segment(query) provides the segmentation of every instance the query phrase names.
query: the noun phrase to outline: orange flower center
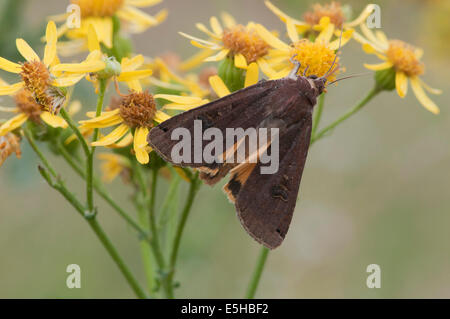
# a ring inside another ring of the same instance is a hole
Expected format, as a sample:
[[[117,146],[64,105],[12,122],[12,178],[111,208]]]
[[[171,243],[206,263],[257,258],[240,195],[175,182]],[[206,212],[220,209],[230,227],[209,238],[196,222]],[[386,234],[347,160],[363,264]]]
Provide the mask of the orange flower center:
[[[305,22],[311,25],[318,25],[322,17],[330,17],[330,22],[334,24],[337,28],[341,28],[341,27],[345,21],[345,17],[340,3],[334,1],[329,4],[323,5],[318,4],[314,4],[311,11],[306,12],[303,17]]]
[[[61,90],[50,85],[51,81],[51,75],[47,67],[42,62],[36,61],[31,62],[25,62],[22,67],[21,77],[25,84],[25,88],[31,93],[36,103],[40,105],[44,109],[51,112],[56,113],[65,102],[65,96]]]
[[[16,154],[17,158],[20,158],[21,156],[20,141],[22,140],[18,136],[12,133],[8,133],[5,135],[0,137],[0,167],[8,157],[14,153]]]
[[[268,53],[269,46],[263,39],[259,37],[255,30],[247,28],[242,25],[237,25],[229,29],[224,30],[222,37],[222,41],[225,48],[229,49],[232,55],[241,54],[246,58],[247,63],[251,63],[264,56]]]
[[[83,18],[90,17],[110,17],[114,15],[124,4],[124,0],[71,0],[72,3],[78,5],[81,10],[81,14]]]
[[[147,92],[131,92],[131,93],[123,97],[120,104],[120,109],[119,113],[122,118],[127,125],[132,128],[141,127],[145,127],[149,128],[153,126],[153,120],[156,113],[156,105],[153,96]]]
[[[30,120],[34,121],[36,123],[40,123],[40,116],[42,112],[42,108],[41,105],[37,104],[31,92],[25,89],[18,92],[14,97],[15,102],[20,112],[28,116]]]
[[[336,55],[334,51],[329,48],[324,42],[312,42],[306,39],[301,39],[301,40],[293,44],[291,50],[291,56],[296,55],[295,59],[302,63],[298,74],[302,74],[306,71],[306,76],[313,75],[320,77],[325,75],[330,69],[335,59]],[[334,80],[339,72],[339,57],[337,57],[333,69],[337,70],[331,74],[328,79],[330,81]]]
[[[389,40],[389,46],[386,53],[388,60],[393,63],[396,70],[404,72],[408,76],[416,76],[420,75],[424,73],[424,65],[418,58],[416,54],[416,48],[411,45],[400,40]]]

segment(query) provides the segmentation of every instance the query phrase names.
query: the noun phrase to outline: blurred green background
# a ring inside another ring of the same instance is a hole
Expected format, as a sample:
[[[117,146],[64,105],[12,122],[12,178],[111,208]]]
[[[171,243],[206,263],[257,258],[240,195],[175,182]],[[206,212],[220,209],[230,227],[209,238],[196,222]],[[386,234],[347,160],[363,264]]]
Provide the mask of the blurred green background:
[[[423,109],[410,91],[406,99],[400,99],[395,92],[381,94],[360,113],[335,130],[334,134],[311,148],[303,178],[299,200],[290,230],[283,245],[270,254],[257,297],[276,298],[450,298],[450,168],[448,93],[450,89],[449,74],[449,1],[404,1],[380,1],[383,30],[392,38],[402,39],[425,49],[426,83],[444,90],[444,94],[433,98],[441,108],[441,115],[435,116]],[[37,173],[37,159],[27,146],[21,160],[10,157],[0,169],[0,298],[134,298],[133,294],[109,257],[86,224],[60,196],[46,185]],[[213,188],[203,186],[197,199],[182,242],[177,278],[181,283],[176,296],[194,298],[234,298],[243,296],[260,247],[242,229],[232,207],[218,185]],[[153,56],[172,50],[185,57],[197,51],[177,31],[200,35],[193,25],[226,10],[242,23],[252,20],[263,23],[266,27],[284,32],[282,23],[259,0],[193,0],[187,1],[165,0],[158,8],[167,7],[170,12],[167,22],[133,38],[137,53]],[[21,36],[38,43],[36,34],[42,34],[46,16],[64,12],[68,1],[54,0],[23,0],[22,22],[1,29],[1,56],[15,58],[14,38]],[[144,282],[137,237],[99,198],[99,219],[125,259],[140,279]],[[329,89],[323,123],[328,123],[352,106],[372,87],[372,77],[363,77],[342,82],[338,87]],[[376,63],[376,58],[364,54],[356,42],[344,46],[342,57],[348,74],[364,72],[363,62]],[[274,0],[274,4],[296,17],[300,17],[313,1]],[[73,263],[80,264],[82,272],[82,289],[66,288],[66,266]],[[373,263],[381,265],[382,289],[367,289],[366,266]],[[51,157],[66,177],[67,182],[80,196],[84,196],[81,180],[59,161]],[[126,207],[130,191],[119,179],[111,187],[114,196]],[[93,103],[92,89],[87,84],[79,90],[89,93],[83,100],[88,106]],[[357,14],[369,1],[347,1]],[[157,190],[160,205],[167,185]],[[0,16],[4,16],[4,0],[0,0]],[[7,104],[9,99],[1,99],[0,103]],[[152,8],[148,12],[155,13],[158,9]]]

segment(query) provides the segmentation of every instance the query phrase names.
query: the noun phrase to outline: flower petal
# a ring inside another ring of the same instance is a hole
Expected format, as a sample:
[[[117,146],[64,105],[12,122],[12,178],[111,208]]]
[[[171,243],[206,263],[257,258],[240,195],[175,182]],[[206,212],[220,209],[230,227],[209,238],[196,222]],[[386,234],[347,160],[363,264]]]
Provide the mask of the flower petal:
[[[88,41],[88,48],[90,52],[98,50],[99,51],[101,51],[101,49],[99,41],[96,30],[92,24],[91,23],[88,27],[87,37]]]
[[[52,114],[48,112],[42,112],[40,116],[41,119],[47,124],[55,128],[59,128],[59,127],[63,128],[67,128],[68,126],[67,122],[62,118],[58,116]]]
[[[426,109],[434,114],[439,114],[440,112],[439,108],[426,94],[423,89],[419,79],[418,77],[411,77],[411,84],[413,91],[415,95],[419,101]]]
[[[395,81],[396,87],[397,92],[400,97],[403,98],[406,96],[408,88],[408,79],[405,73],[400,71],[397,71],[396,73],[396,77]]]
[[[222,12],[221,14],[221,18],[226,28],[230,29],[236,25],[236,21],[235,20],[231,15],[226,12]]]
[[[419,78],[421,84],[424,89],[425,87],[425,90],[432,94],[438,95],[442,94],[442,90],[434,88],[433,88],[428,85],[423,81]]]
[[[24,82],[21,82],[10,85],[4,86],[0,86],[0,95],[11,95],[15,93],[24,87]]]
[[[116,149],[125,147],[129,145],[133,142],[133,136],[130,132],[117,142],[106,147]]]
[[[34,50],[30,47],[26,41],[20,38],[18,39],[16,39],[16,44],[17,48],[20,53],[28,62],[39,61],[41,60]]]
[[[21,125],[27,121],[28,117],[28,116],[22,113],[20,113],[6,122],[1,125],[0,128],[0,136],[4,136],[5,134],[14,130],[21,126]]]
[[[223,32],[223,29],[218,20],[215,16],[214,16],[210,18],[210,24],[213,31],[217,36],[221,36]]]
[[[134,137],[134,143],[133,148],[136,154],[136,157],[139,163],[143,164],[147,164],[149,161],[149,156],[146,150],[146,146],[148,145],[147,138],[148,132],[149,134],[149,129],[147,128],[142,127],[138,127],[135,132]]]
[[[259,79],[259,69],[257,63],[251,63],[248,67],[246,73],[245,82],[244,87],[247,87],[253,85],[257,83]]]
[[[162,2],[162,0],[129,0],[126,2],[130,5],[137,7],[148,7],[153,6]]]
[[[234,64],[236,68],[245,69],[247,69],[248,65],[247,64],[246,58],[241,54],[236,54],[234,57]]]
[[[51,84],[54,86],[59,87],[69,87],[74,85],[83,79],[85,75],[83,73],[82,75],[72,76],[63,77],[55,78],[52,82]]]
[[[191,104],[200,102],[202,99],[198,97],[182,96],[166,94],[157,94],[153,96],[156,99],[164,99],[175,103],[182,104]]]
[[[292,43],[295,43],[299,41],[299,37],[297,31],[297,30],[291,18],[287,18],[286,20],[286,24],[288,35]]]
[[[129,128],[126,124],[122,124],[119,126],[110,133],[99,140],[90,144],[93,146],[106,146],[114,143],[124,136],[129,130]]]
[[[170,117],[170,116],[165,113],[161,111],[157,111],[154,118],[154,121],[158,122],[156,123],[161,123],[171,118]]]
[[[268,44],[274,48],[286,51],[289,50],[289,46],[274,35],[263,26],[260,24],[255,24],[255,29],[260,37]]]
[[[218,75],[214,75],[214,76],[209,77],[209,82],[212,88],[217,95],[221,98],[230,94],[230,92],[229,90],[223,81]]]
[[[119,80],[117,81],[125,82],[134,80],[138,80],[143,79],[152,75],[153,71],[149,69],[144,70],[130,71],[122,72],[120,75],[117,79]]]
[[[223,49],[216,54],[205,59],[203,60],[206,62],[214,62],[223,60],[227,55],[229,53],[229,49]]]
[[[49,21],[47,25],[46,32],[46,43],[43,62],[47,67],[50,66],[55,59],[57,55],[57,29],[55,24],[53,21]]]
[[[144,64],[145,60],[143,56],[139,54],[130,59],[131,58],[124,57],[121,62],[121,64],[122,72],[126,72],[135,70],[139,68]]]
[[[376,71],[383,70],[387,69],[392,67],[393,65],[392,63],[387,61],[379,64],[364,64],[364,66],[368,69]]]
[[[275,70],[273,70],[271,66],[267,63],[267,61],[261,58],[257,60],[257,63],[263,73],[270,78],[272,78],[276,74]]]
[[[98,61],[85,61],[81,63],[67,64],[60,64],[56,65],[52,68],[52,72],[60,72],[81,73],[86,73],[97,72],[103,70],[106,66],[104,62],[102,61],[96,60]]]
[[[0,69],[4,70],[11,73],[15,73],[17,74],[22,72],[22,68],[20,64],[15,63],[0,57]]]

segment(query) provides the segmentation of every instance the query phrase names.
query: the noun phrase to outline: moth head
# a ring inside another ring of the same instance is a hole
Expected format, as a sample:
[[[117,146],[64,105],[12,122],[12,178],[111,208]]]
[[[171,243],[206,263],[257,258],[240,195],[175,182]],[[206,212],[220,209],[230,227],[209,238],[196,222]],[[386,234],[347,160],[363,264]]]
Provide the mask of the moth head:
[[[311,86],[316,96],[320,95],[325,89],[325,85],[327,81],[328,80],[324,77],[319,77],[315,75],[311,75],[307,77],[307,79]]]

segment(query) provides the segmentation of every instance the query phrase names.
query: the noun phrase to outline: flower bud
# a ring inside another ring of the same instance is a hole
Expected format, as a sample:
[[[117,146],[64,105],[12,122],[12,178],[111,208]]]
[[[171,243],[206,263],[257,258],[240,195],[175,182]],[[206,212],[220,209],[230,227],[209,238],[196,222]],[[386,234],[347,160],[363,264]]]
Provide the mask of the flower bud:
[[[395,77],[396,77],[394,68],[390,68],[388,69],[377,71],[375,73],[375,79],[377,88],[381,91],[382,90],[390,91],[394,90],[396,86],[395,83]]]
[[[223,81],[231,92],[239,90],[243,88],[245,83],[245,70],[236,68],[234,64],[234,59],[230,57],[226,57],[219,65],[218,74]]]

